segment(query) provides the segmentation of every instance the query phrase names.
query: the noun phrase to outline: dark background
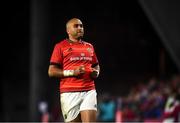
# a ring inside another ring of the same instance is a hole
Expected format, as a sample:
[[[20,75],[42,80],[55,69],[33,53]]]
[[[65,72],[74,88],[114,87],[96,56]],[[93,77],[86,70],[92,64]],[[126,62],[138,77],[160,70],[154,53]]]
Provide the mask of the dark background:
[[[65,23],[74,16],[81,19],[84,25],[85,33],[84,39],[94,45],[99,61],[101,68],[101,72],[100,76],[96,81],[97,91],[101,94],[107,92],[117,96],[126,95],[129,89],[135,84],[147,80],[152,77],[156,77],[163,79],[179,73],[178,65],[177,63],[179,59],[179,47],[180,43],[177,41],[179,32],[179,19],[177,6],[180,5],[178,1],[174,2],[153,2],[145,3],[135,0],[131,1],[105,2],[107,1],[99,2],[86,1],[82,2],[73,1],[44,0],[30,1],[14,1],[10,3],[4,3],[4,6],[9,6],[3,12],[2,25],[3,33],[1,44],[1,88],[0,121],[39,121],[39,115],[37,109],[38,102],[44,100],[48,102],[50,110],[55,105],[59,105],[58,98],[58,80],[49,78],[47,73],[50,57],[55,43],[67,37],[65,30]],[[178,20],[172,23],[173,17],[174,17]],[[161,11],[161,14],[154,16],[153,15]],[[171,15],[169,22],[167,16]],[[171,33],[167,33],[169,28]],[[158,7],[159,11],[155,11]],[[161,17],[167,17],[164,19]]]

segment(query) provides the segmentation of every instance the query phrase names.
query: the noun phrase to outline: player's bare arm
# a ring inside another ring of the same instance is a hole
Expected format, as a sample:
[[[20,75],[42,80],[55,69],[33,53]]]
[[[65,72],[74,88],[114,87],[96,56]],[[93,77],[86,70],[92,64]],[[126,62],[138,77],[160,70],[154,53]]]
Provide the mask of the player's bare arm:
[[[98,77],[100,72],[100,67],[101,66],[97,65],[93,67],[92,66],[92,70],[91,77],[94,79]]]
[[[49,65],[48,73],[49,77],[55,77],[62,78],[63,76],[63,70],[61,69],[56,65]]]
[[[84,66],[80,66],[76,68],[73,70],[64,70],[60,68],[58,67],[60,66],[54,65],[49,65],[48,73],[49,77],[54,77],[61,78],[74,76],[78,76],[85,73],[85,69]]]

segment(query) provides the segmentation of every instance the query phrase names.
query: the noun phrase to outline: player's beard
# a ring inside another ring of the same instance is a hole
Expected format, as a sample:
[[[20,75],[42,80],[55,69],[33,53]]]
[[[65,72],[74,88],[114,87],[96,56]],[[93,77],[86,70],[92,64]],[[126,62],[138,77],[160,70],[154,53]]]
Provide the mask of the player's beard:
[[[75,38],[79,40],[83,38],[84,33],[83,32],[81,33],[76,33],[76,35],[74,35]]]
[[[79,40],[83,38],[83,37],[84,36],[80,36],[76,38]]]

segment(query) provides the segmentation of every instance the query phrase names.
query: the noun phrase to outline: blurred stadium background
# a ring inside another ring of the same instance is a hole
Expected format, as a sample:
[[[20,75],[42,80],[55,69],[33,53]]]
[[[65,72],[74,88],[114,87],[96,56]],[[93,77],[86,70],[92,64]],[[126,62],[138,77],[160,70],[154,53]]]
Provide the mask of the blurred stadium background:
[[[96,2],[89,1],[51,0],[33,0],[29,1],[15,1],[2,3],[9,9],[3,10],[2,19],[3,35],[1,47],[1,66],[0,121],[41,121],[42,115],[39,105],[45,102],[43,109],[47,108],[50,117],[50,121],[62,121],[59,103],[58,79],[53,79],[49,78],[47,73],[49,61],[54,44],[60,40],[66,38],[65,25],[66,21],[74,16],[80,18],[83,22],[85,30],[85,34],[84,39],[94,44],[101,68],[101,72],[100,76],[96,81],[99,102],[102,103],[107,97],[115,102],[115,112],[119,109],[126,114],[127,110],[131,110],[129,115],[123,115],[126,121],[145,121],[149,119],[158,120],[162,118],[165,105],[164,95],[168,95],[174,83],[179,83],[180,59],[180,6],[180,1],[176,0],[172,1],[168,0],[153,0],[149,1],[139,0],[130,0],[114,2],[110,1]],[[153,100],[157,97],[161,97],[162,101],[158,103],[161,108],[157,111],[151,110],[146,107],[153,107],[153,104],[147,101],[146,103],[139,101],[141,96],[145,95]],[[99,121],[103,121],[99,110]],[[115,115],[110,121],[115,121]],[[121,103],[117,103],[120,98]],[[133,101],[133,105],[128,103]],[[143,114],[148,111],[151,113]]]

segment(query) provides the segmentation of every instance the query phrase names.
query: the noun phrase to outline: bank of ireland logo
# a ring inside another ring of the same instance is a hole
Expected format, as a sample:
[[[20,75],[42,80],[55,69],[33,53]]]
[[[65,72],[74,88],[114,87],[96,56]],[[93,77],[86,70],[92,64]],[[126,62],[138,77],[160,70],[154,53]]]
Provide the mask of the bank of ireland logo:
[[[85,55],[85,53],[81,53],[81,56],[84,57]]]

